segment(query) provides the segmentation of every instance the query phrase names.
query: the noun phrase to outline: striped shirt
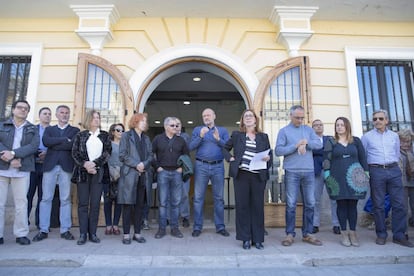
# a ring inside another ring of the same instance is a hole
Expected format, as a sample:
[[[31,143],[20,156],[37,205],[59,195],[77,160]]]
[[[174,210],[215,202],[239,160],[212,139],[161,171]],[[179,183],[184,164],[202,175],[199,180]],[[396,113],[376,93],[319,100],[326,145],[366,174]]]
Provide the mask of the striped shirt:
[[[252,141],[247,135],[246,138],[246,149],[242,157],[242,159],[239,168],[243,170],[255,173],[259,173],[256,171],[251,171],[249,168],[250,163],[256,152],[256,141],[254,140]]]

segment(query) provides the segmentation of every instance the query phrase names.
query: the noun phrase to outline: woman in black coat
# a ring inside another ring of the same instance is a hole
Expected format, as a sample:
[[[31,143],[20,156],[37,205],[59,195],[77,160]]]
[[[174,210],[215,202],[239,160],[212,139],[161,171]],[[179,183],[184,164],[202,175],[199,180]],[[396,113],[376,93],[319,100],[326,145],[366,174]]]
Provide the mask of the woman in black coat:
[[[118,184],[118,195],[117,202],[123,206],[122,212],[123,228],[124,235],[122,240],[123,244],[131,244],[130,234],[131,214],[133,213],[134,234],[133,239],[139,243],[146,242],[145,238],[141,236],[141,222],[145,200],[146,186],[147,182],[152,183],[153,178],[152,175],[151,164],[153,160],[152,145],[148,136],[143,133],[148,129],[147,120],[147,115],[144,113],[137,113],[132,116],[129,123],[130,130],[124,133],[121,138],[119,152],[120,161],[122,162],[120,178]]]
[[[258,126],[258,119],[253,110],[248,109],[243,112],[240,121],[240,131],[234,131],[224,147],[224,153],[226,160],[230,162],[229,175],[233,177],[235,194],[236,212],[236,239],[243,241],[243,249],[250,249],[250,242],[258,249],[263,249],[264,235],[264,193],[266,182],[269,178],[268,169],[272,161],[272,152],[267,134],[261,132]],[[265,163],[263,169],[256,169],[250,168],[250,163],[253,156],[257,153],[269,150],[269,153],[261,159]],[[229,151],[233,149],[233,156]]]
[[[72,181],[77,184],[78,206],[78,215],[80,230],[80,237],[76,244],[81,245],[86,243],[88,233],[89,235],[89,241],[99,244],[100,240],[96,235],[100,206],[100,201],[103,188],[102,181],[104,170],[104,166],[107,162],[111,153],[111,142],[109,135],[106,131],[101,130],[101,122],[100,113],[94,109],[86,113],[84,123],[83,123],[85,130],[78,133],[75,137],[72,149],[72,156],[75,162],[75,167]]]

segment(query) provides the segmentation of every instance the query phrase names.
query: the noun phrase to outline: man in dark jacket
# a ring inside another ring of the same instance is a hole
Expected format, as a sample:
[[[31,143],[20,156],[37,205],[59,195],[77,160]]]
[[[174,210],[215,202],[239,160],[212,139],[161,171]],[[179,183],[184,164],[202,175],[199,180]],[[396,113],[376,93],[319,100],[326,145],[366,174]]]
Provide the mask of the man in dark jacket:
[[[0,123],[0,196],[0,244],[4,243],[3,237],[5,218],[5,208],[9,185],[13,186],[12,190],[15,206],[15,214],[13,230],[17,242],[21,245],[27,245],[31,242],[27,237],[29,230],[27,215],[27,195],[30,179],[30,172],[35,170],[34,156],[37,151],[39,144],[39,136],[37,127],[26,120],[31,107],[28,102],[24,100],[18,100],[12,104],[12,118]]]
[[[80,129],[69,125],[70,111],[69,106],[61,105],[56,108],[56,116],[58,120],[57,125],[46,128],[43,138],[44,145],[48,148],[43,166],[44,172],[42,184],[43,193],[41,202],[39,215],[40,219],[40,231],[33,239],[33,241],[40,241],[48,237],[53,196],[54,196],[56,185],[59,184],[60,210],[60,230],[61,238],[68,240],[74,240],[74,236],[70,232],[71,224],[71,200],[70,196],[71,186],[71,179],[74,162],[71,153],[74,138]]]

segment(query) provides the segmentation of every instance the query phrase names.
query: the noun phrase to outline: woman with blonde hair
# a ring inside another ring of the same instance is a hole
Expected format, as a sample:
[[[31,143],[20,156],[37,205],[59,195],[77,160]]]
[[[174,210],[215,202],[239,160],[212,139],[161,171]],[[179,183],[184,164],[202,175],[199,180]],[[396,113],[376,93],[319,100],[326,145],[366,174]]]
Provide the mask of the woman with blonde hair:
[[[404,187],[405,197],[405,203],[407,211],[407,216],[411,211],[411,216],[408,220],[408,225],[414,228],[414,163],[413,140],[414,135],[411,130],[407,129],[403,129],[398,132],[399,137],[400,141],[400,153],[401,151],[400,160],[400,166],[402,174],[402,182]]]
[[[108,132],[101,130],[101,120],[100,113],[95,110],[89,110],[86,114],[83,124],[85,129],[76,135],[73,143],[72,152],[72,156],[75,162],[75,167],[72,181],[77,184],[78,206],[78,213],[80,236],[76,244],[81,245],[86,244],[87,236],[89,234],[89,241],[99,244],[100,240],[96,234],[98,221],[99,217],[100,203],[103,188],[102,183],[104,168],[111,154],[111,141],[109,138]]]
[[[258,125],[259,121],[253,110],[247,109],[242,113],[240,121],[240,130],[232,133],[231,137],[226,143],[224,147],[224,155],[226,160],[230,162],[229,175],[233,177],[235,194],[236,212],[236,239],[241,240],[243,249],[250,249],[252,243],[259,250],[264,249],[264,192],[266,182],[269,177],[268,169],[272,161],[272,153],[270,146],[268,135],[260,131]],[[266,162],[266,168],[260,169],[250,169],[250,163],[252,158],[255,154],[267,150],[270,152],[261,160]],[[233,154],[229,153],[233,149]]]

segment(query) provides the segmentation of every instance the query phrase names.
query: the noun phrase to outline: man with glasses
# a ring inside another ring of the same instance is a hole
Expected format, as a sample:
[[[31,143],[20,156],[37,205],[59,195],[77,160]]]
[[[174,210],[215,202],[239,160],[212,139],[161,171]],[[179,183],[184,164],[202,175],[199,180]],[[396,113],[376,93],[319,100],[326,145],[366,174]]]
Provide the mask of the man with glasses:
[[[40,203],[40,209],[39,213],[40,223],[39,222],[40,231],[33,239],[34,242],[40,241],[47,238],[48,236],[52,206],[52,202],[55,192],[56,185],[59,185],[60,211],[60,234],[62,239],[69,240],[74,240],[74,236],[69,231],[72,225],[71,210],[71,179],[74,163],[71,152],[74,138],[76,134],[80,131],[79,128],[69,125],[70,113],[70,108],[65,105],[61,105],[56,108],[56,118],[59,120],[57,125],[46,128],[45,132],[42,139],[44,144],[48,149],[46,155],[43,165],[44,173],[42,183],[42,199]]]
[[[7,201],[8,189],[11,185],[15,207],[15,213],[13,231],[16,238],[16,243],[23,245],[29,245],[30,241],[27,237],[29,230],[27,215],[28,206],[27,195],[30,183],[30,172],[35,171],[35,155],[37,152],[39,144],[39,136],[37,127],[26,120],[31,107],[28,102],[24,100],[18,100],[12,104],[12,118],[0,123],[0,214],[0,244],[5,243],[3,238],[5,218],[5,206]]]
[[[385,196],[388,191],[390,197],[392,212],[392,222],[393,242],[400,245],[410,247],[414,246],[408,239],[405,234],[407,229],[406,217],[407,217],[406,209],[404,205],[404,191],[402,183],[402,174],[399,167],[400,151],[400,142],[398,134],[392,131],[387,128],[388,120],[388,112],[385,110],[378,110],[373,113],[373,122],[374,128],[362,136],[361,140],[365,149],[369,167],[371,196],[373,204],[373,208],[376,234],[376,244],[383,245],[386,243],[387,235],[387,230],[385,222]]]
[[[183,238],[183,235],[179,229],[178,221],[179,213],[179,206],[182,194],[182,168],[177,165],[177,162],[180,156],[186,154],[190,154],[185,140],[176,134],[179,127],[178,120],[174,117],[167,117],[164,121],[164,126],[165,132],[156,136],[153,141],[152,145],[156,160],[157,181],[159,197],[159,228],[155,236],[156,240],[166,236],[167,216],[168,207],[170,207],[170,218],[171,236],[178,238]]]
[[[228,238],[229,234],[225,228],[224,219],[224,201],[223,197],[224,191],[224,166],[223,161],[224,157],[222,151],[225,144],[229,138],[228,131],[223,127],[219,127],[215,125],[215,121],[216,117],[215,113],[212,109],[208,108],[202,112],[203,126],[198,126],[193,130],[192,137],[190,144],[190,150],[196,150],[196,159],[194,171],[194,178],[195,182],[194,193],[194,222],[192,236],[197,237],[200,235],[203,227],[203,212],[206,189],[209,181],[211,181],[214,201],[214,221],[217,233]]]
[[[319,232],[320,220],[320,216],[322,201],[321,203],[325,184],[322,171],[323,155],[323,148],[314,150],[313,151],[314,168],[315,178],[315,204],[313,222],[313,229],[312,233],[314,234]],[[332,229],[334,234],[341,234],[336,209],[337,211],[337,205],[336,200],[330,200],[331,210],[331,219],[333,227]],[[322,143],[323,146],[327,140],[328,140],[329,136],[323,135],[324,128],[323,122],[319,119],[317,119],[312,122],[312,127]]]
[[[312,128],[303,124],[304,118],[304,107],[297,105],[290,107],[290,123],[286,126],[279,130],[276,143],[275,152],[276,156],[284,156],[283,167],[285,171],[286,211],[285,215],[286,219],[286,236],[282,243],[283,246],[290,246],[294,241],[297,198],[300,191],[303,201],[303,213],[302,240],[313,245],[321,246],[322,242],[312,235],[313,229],[313,221],[315,202],[314,191],[315,187],[314,168],[312,150],[314,150],[322,148],[322,143]]]

